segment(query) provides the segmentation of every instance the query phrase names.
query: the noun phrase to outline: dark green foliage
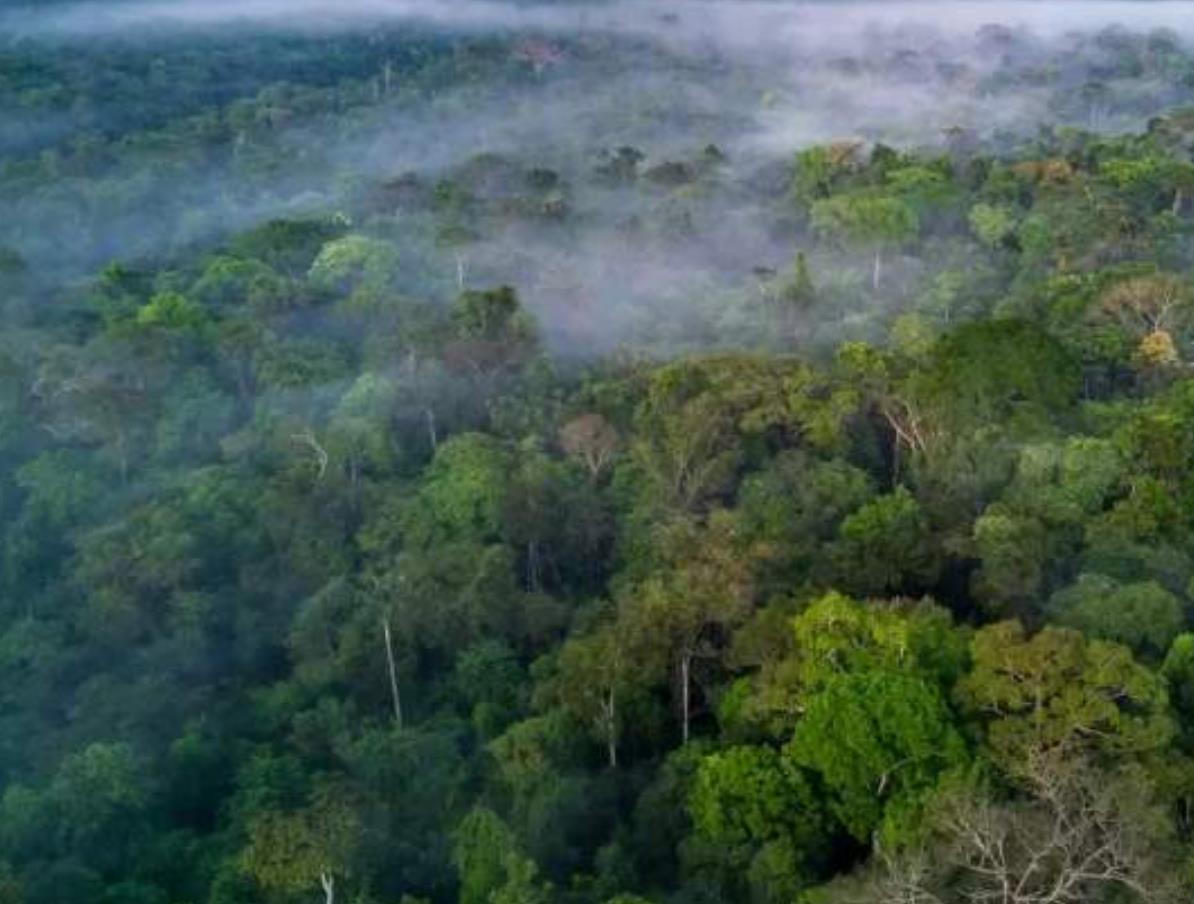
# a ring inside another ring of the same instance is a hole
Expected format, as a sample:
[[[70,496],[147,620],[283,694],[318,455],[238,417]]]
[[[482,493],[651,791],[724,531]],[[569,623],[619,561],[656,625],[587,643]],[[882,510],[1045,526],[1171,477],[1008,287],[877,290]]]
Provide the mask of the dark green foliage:
[[[1194,702],[1194,289],[1194,113],[1156,105],[1194,100],[1194,57],[1177,36],[1120,29],[1070,35],[1065,53],[996,26],[976,34],[971,69],[897,50],[808,64],[869,85],[937,75],[1004,102],[1030,89],[1057,124],[891,144],[844,141],[761,162],[737,151],[757,112],[783,100],[761,73],[615,33],[560,39],[378,25],[323,33],[194,31],[142,41],[10,40],[0,53],[0,246],[0,904],[290,904],[324,897],[351,904],[682,904],[998,900],[999,881],[1038,889],[1069,875],[1065,893],[1014,900],[1117,903],[1189,900]],[[617,82],[648,61],[666,74],[587,121],[508,141],[554,93]],[[437,143],[468,119],[459,156],[411,171],[392,133]],[[1113,114],[1149,128],[1115,135],[1100,120]]]

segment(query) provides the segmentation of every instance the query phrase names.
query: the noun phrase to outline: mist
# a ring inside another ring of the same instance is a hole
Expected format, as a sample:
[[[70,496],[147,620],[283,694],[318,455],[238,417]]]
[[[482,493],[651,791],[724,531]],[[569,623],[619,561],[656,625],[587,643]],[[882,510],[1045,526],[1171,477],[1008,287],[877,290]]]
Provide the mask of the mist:
[[[955,36],[969,34],[982,25],[995,23],[1014,28],[1027,28],[1046,37],[1119,25],[1139,30],[1165,28],[1188,34],[1193,30],[1190,4],[1176,0],[1143,3],[1132,0],[1066,0],[1051,2],[980,0],[921,0],[917,2],[761,2],[757,0],[682,0],[678,2],[615,0],[608,2],[515,3],[496,0],[461,0],[449,3],[432,0],[345,0],[332,4],[322,0],[256,0],[246,3],[233,0],[108,0],[87,2],[16,6],[0,12],[0,23],[6,32],[21,35],[116,35],[143,28],[185,29],[248,24],[302,28],[353,27],[410,22],[468,31],[539,29],[563,34],[581,31],[621,33],[684,40],[709,40],[750,49],[803,42],[820,45],[853,39],[862,29],[926,29]]]
[[[39,268],[87,273],[114,258],[142,259],[188,252],[275,217],[334,214],[405,174],[432,184],[479,155],[498,155],[557,172],[567,190],[570,218],[568,228],[495,226],[475,236],[469,247],[449,253],[415,237],[419,216],[413,211],[384,211],[388,229],[421,263],[408,290],[450,297],[462,280],[510,282],[519,289],[560,347],[608,350],[664,314],[670,343],[740,345],[754,340],[721,322],[742,323],[725,298],[749,299],[757,290],[754,270],[782,270],[807,242],[787,226],[784,174],[795,152],[815,144],[845,139],[946,152],[951,132],[993,152],[1047,127],[1070,125],[1100,131],[1141,128],[1151,115],[1194,99],[1190,85],[1117,78],[1111,60],[1116,33],[1153,33],[1181,43],[1194,31],[1194,3],[884,3],[638,2],[544,4],[401,2],[184,2],[79,3],[9,9],[0,15],[0,28],[11,49],[66,46],[144,55],[169,83],[172,45],[194,39],[213,47],[284,38],[299,47],[343,40],[358,51],[357,93],[350,116],[308,116],[289,110],[255,140],[243,126],[222,125],[223,136],[183,171],[156,174],[152,141],[143,159],[72,168],[78,153],[60,117],[36,126],[18,114],[2,132],[10,175],[39,153],[60,154],[65,181],[43,198],[15,189],[13,217],[0,227],[0,240]],[[404,91],[404,84],[381,86],[388,51],[370,50],[380,37],[399,50],[408,42],[430,41],[481,49],[496,66],[483,83]],[[711,146],[724,156],[703,178],[670,187],[640,182],[642,190],[612,189],[593,180],[594,160],[618,147],[635,147],[643,172],[670,161],[696,160]],[[259,139],[288,163],[264,173],[246,165]],[[527,42],[549,42],[551,59],[530,66],[519,48]],[[289,88],[243,83],[229,97],[277,90],[284,109]],[[582,314],[560,301],[561,287],[586,300]],[[669,220],[684,227],[668,237],[650,224]],[[114,205],[107,183],[133,186]],[[1042,77],[1037,60],[1066,61]],[[1097,101],[1083,99],[1092,84],[1102,93]],[[105,134],[102,109],[91,133]],[[102,140],[120,142],[119,128]]]

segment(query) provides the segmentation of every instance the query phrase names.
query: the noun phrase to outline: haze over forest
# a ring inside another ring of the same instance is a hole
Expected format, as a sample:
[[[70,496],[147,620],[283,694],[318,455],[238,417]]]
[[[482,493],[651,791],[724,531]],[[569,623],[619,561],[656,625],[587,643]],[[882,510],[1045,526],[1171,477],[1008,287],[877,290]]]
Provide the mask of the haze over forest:
[[[1106,110],[1085,56],[1103,52],[1073,33],[1070,5],[951,3],[944,17],[939,4],[841,4],[693,3],[678,8],[652,3],[521,5],[493,3],[288,2],[91,2],[7,11],[2,25],[61,66],[67,54],[78,71],[64,88],[80,94],[11,118],[0,141],[27,161],[47,147],[128,136],[122,118],[147,113],[149,130],[175,118],[196,130],[210,100],[227,104],[288,80],[327,88],[343,78],[383,79],[387,52],[423,52],[442,41],[473,40],[500,55],[502,42],[559,41],[560,61],[454,80],[448,72],[431,90],[391,78],[390,93],[349,103],[352,109],[286,115],[270,129],[277,156],[257,166],[223,147],[189,147],[184,161],[171,143],[126,154],[107,148],[102,171],[68,172],[39,191],[16,178],[7,196],[17,214],[0,227],[0,240],[28,259],[85,274],[115,259],[174,251],[280,215],[324,213],[351,205],[351,194],[412,172],[439,174],[483,154],[525,153],[567,178],[584,221],[584,234],[534,236],[547,245],[529,252],[524,234],[489,234],[470,252],[481,283],[517,282],[535,311],[553,302],[533,285],[555,273],[602,297],[600,335],[583,338],[604,348],[625,338],[622,320],[661,303],[675,316],[695,292],[740,282],[753,267],[788,264],[792,242],[767,234],[776,210],[759,210],[781,192],[792,149],[847,137],[941,150],[947,129],[961,129],[1002,148],[1055,123],[1109,130],[1142,126],[1149,116],[1184,102],[1183,86],[1156,78],[1122,79],[1124,96]],[[727,168],[756,191],[711,198],[689,244],[641,254],[619,242],[618,228],[668,200],[635,198],[584,179],[598,154],[626,145],[652,155],[647,166],[712,145],[728,154]],[[85,88],[90,54],[113,65],[155,66],[170,100],[140,98],[136,110],[104,80]],[[1093,30],[1126,20],[1159,28],[1182,24],[1182,5],[1111,3],[1076,7]],[[185,70],[208,53],[225,63],[195,97]],[[1015,75],[1013,69],[1071,63],[1045,87]],[[994,24],[1021,32],[1016,57],[1003,53]],[[292,59],[270,65],[270,40],[282,42]],[[320,66],[320,46],[337,44],[336,65]],[[168,74],[172,53],[184,71],[177,81]]]
[[[458,0],[0,0],[0,904],[1117,904],[1190,901],[1194,885],[1194,3],[1137,1]]]

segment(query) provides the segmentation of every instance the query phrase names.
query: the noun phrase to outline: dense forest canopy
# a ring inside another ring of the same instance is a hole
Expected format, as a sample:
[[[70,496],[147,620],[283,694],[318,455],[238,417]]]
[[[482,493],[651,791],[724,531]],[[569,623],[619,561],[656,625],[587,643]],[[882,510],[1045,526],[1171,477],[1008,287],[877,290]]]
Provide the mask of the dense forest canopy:
[[[1194,10],[1182,3],[343,2],[72,2],[0,7],[0,904],[982,904],[1117,904],[1190,900],[1194,877]]]

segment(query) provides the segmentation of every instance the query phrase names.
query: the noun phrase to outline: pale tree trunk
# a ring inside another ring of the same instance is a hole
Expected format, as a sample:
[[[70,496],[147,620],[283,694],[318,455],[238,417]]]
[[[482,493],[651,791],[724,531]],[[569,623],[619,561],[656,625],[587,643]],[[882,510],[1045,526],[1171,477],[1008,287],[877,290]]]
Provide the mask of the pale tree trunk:
[[[118,429],[116,433],[116,440],[115,444],[117,452],[119,473],[122,486],[128,484],[129,468],[129,459],[126,436],[124,430]]]
[[[389,679],[395,723],[399,729],[403,729],[403,715],[401,705],[396,667],[393,649],[392,637],[389,618],[385,617],[383,621],[383,629],[388,668]]]
[[[335,900],[335,887],[334,876],[329,872],[321,872],[320,877],[320,881],[325,897],[325,904],[334,904]]]
[[[540,589],[541,583],[541,563],[537,543],[533,540],[527,542],[526,555],[526,567],[525,584],[528,592],[534,592]]]
[[[437,451],[438,447],[438,436],[435,415],[431,408],[425,408],[424,413],[431,449],[433,453]]]
[[[608,692],[606,700],[603,705],[605,712],[608,763],[611,768],[617,768],[617,731],[616,698],[614,689],[611,687]]]
[[[872,267],[872,287],[873,291],[878,292],[880,285],[883,267],[882,248],[876,248],[874,255]]]
[[[691,655],[685,652],[680,661],[681,677],[682,739],[682,743],[686,745],[689,740],[690,728],[690,686],[689,688]]]

